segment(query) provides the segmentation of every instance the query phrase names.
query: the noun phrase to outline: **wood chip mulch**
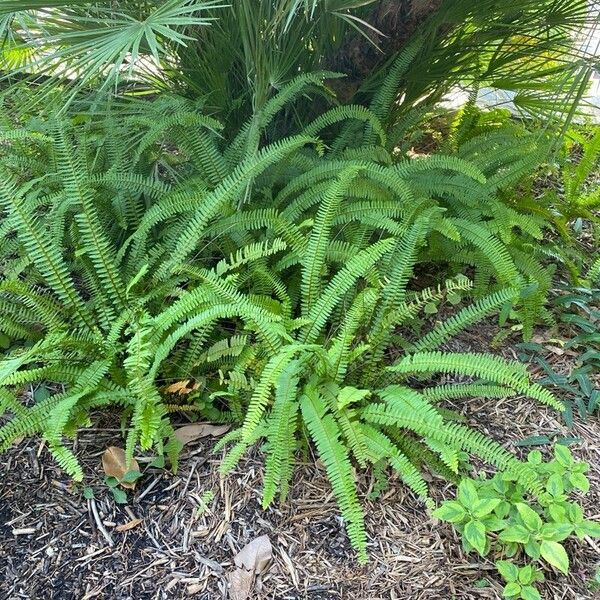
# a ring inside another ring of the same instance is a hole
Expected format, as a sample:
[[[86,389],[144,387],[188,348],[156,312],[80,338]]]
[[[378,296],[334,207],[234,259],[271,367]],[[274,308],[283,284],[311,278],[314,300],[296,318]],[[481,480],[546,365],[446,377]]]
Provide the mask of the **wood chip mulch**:
[[[393,476],[380,499],[365,501],[370,561],[364,568],[356,563],[322,467],[310,458],[299,467],[288,502],[264,511],[260,505],[262,464],[259,449],[243,460],[233,475],[222,481],[217,472],[220,456],[211,453],[211,443],[195,443],[186,448],[177,475],[149,467],[126,505],[117,505],[102,480],[101,454],[108,445],[123,445],[119,429],[105,415],[97,428],[83,431],[75,444],[94,492],[94,499],[84,499],[81,487],[74,488],[38,440],[24,440],[0,459],[0,600],[88,600],[92,599],[137,600],[182,599],[215,600],[228,597],[228,575],[234,568],[233,558],[246,543],[266,533],[273,544],[273,564],[255,582],[252,598],[269,600],[440,600],[501,599],[502,586],[491,561],[464,554],[451,527],[433,520],[421,503]],[[451,407],[466,414],[472,426],[505,443],[554,430],[582,438],[573,449],[578,458],[590,462],[591,491],[584,502],[588,518],[600,520],[600,425],[597,416],[567,432],[556,414],[524,399],[473,401]],[[600,541],[568,542],[573,567],[568,578],[548,571],[542,597],[554,600],[584,600],[600,597],[591,582],[600,566]],[[453,487],[432,477],[432,492],[437,500],[453,496]],[[361,477],[361,495],[366,498],[375,485],[370,475]],[[462,340],[462,350],[477,348],[480,331]],[[203,510],[202,496],[209,491],[214,497]]]

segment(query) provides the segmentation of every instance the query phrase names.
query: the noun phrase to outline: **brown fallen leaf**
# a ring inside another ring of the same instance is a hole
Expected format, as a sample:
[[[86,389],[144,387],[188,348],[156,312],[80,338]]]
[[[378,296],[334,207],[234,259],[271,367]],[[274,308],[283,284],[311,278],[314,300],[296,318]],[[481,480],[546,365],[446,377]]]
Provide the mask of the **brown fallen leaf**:
[[[176,382],[164,388],[164,393],[183,395],[187,395],[196,390],[200,388],[200,383],[196,382],[190,386],[190,380],[189,379],[177,382]]]
[[[232,600],[247,600],[250,596],[253,587],[254,573],[239,568],[228,575],[229,585],[229,598]]]
[[[132,529],[136,527],[142,523],[144,519],[136,518],[126,523],[119,525],[115,527],[115,531],[120,532],[124,532]]]
[[[531,342],[542,345],[546,343],[548,340],[547,336],[543,335],[539,333],[535,333],[531,338]]]
[[[208,423],[196,423],[184,426],[178,429],[174,433],[174,437],[184,445],[202,438],[209,436],[216,437],[220,436],[229,431],[230,427],[229,425],[215,425]]]
[[[181,391],[187,389],[188,384],[190,381],[188,378],[183,381],[177,381],[166,387],[164,391],[168,394],[181,394]]]
[[[228,576],[230,586],[229,593],[231,600],[245,600],[249,597],[252,590],[255,576],[259,575],[265,571],[272,560],[273,550],[269,537],[266,534],[255,539],[245,546],[240,551],[234,558],[234,562],[237,568],[232,572]]]
[[[269,538],[266,534],[255,539],[242,548],[242,549],[234,558],[235,565],[240,568],[244,568],[258,574],[262,573],[266,568],[272,559],[272,555],[273,549]]]
[[[135,459],[132,459],[129,465],[127,466],[124,449],[112,446],[106,449],[102,456],[102,464],[104,472],[107,476],[116,478],[123,488],[131,489],[135,489],[135,481],[129,482],[123,482],[122,479],[127,472],[132,471],[140,471],[139,465]]]

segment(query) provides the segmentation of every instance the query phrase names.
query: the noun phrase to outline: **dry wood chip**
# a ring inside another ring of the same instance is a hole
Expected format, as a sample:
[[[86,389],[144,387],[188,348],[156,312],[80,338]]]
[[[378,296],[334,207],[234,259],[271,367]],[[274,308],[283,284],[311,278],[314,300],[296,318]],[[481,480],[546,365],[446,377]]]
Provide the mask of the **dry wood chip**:
[[[143,521],[143,519],[137,518],[135,518],[126,523],[117,526],[115,529],[118,532],[125,532],[134,528],[141,524]]]

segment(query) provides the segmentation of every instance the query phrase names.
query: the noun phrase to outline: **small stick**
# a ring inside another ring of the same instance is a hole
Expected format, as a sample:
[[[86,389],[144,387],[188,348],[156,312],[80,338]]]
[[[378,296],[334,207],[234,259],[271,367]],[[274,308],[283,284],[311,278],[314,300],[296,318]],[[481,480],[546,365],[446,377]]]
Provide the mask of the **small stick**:
[[[14,529],[12,530],[12,534],[16,536],[23,535],[29,535],[33,534],[38,530],[35,528],[22,528],[18,529]]]
[[[144,491],[140,493],[137,499],[138,502],[144,498],[158,483],[162,478],[162,475],[160,475],[152,481],[144,490]]]
[[[99,530],[106,540],[109,546],[114,546],[114,542],[112,538],[104,526],[99,516],[96,504],[95,499],[92,498],[88,500],[91,507],[95,522]]]

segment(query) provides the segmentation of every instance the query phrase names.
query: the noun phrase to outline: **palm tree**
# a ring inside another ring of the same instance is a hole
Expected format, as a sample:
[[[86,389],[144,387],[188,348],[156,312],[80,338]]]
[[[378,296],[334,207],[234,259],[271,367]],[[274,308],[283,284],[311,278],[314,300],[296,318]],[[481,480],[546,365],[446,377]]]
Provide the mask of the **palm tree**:
[[[331,85],[342,103],[370,96],[401,52],[409,63],[398,89],[398,112],[427,100],[435,102],[456,84],[471,88],[485,85],[516,92],[515,105],[530,113],[568,109],[568,99],[577,98],[590,66],[590,58],[573,44],[574,35],[590,24],[589,0],[228,0],[117,0],[92,2],[83,0],[6,0],[0,4],[1,68],[5,83],[24,77],[43,86],[37,100],[60,85],[62,102],[66,104],[90,88],[111,95],[135,95],[166,89],[191,98],[201,98],[207,108],[224,120],[238,123],[260,110],[276,91],[297,74],[318,70],[338,71],[347,76],[344,80],[332,80]]]

